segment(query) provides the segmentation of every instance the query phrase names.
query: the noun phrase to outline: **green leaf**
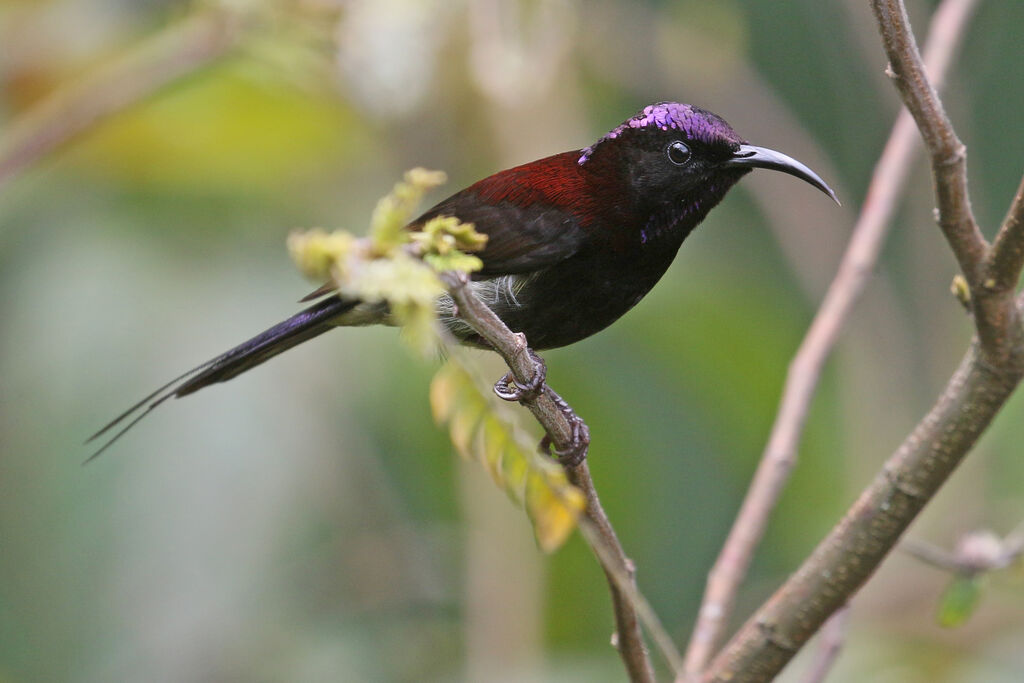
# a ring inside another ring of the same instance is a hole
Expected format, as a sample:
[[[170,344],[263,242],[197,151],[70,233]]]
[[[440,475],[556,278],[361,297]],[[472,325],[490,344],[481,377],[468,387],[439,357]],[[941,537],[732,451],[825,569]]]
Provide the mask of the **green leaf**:
[[[482,269],[483,264],[482,260],[475,256],[458,251],[454,251],[445,255],[437,254],[424,254],[424,260],[433,268],[439,272],[449,271],[474,272]]]
[[[411,240],[417,247],[424,260],[439,272],[448,271],[474,272],[483,268],[481,259],[463,252],[470,251],[477,251],[483,248],[487,241],[487,235],[477,232],[473,223],[463,223],[453,216],[439,216],[429,220],[419,230],[411,234]]]
[[[427,355],[443,342],[437,324],[436,302],[446,291],[438,273],[444,271],[472,272],[482,267],[481,259],[463,252],[482,249],[488,237],[475,231],[474,226],[452,217],[437,217],[426,222],[416,233],[404,229],[424,192],[445,180],[443,173],[414,169],[375,208],[369,238],[359,239],[344,231],[325,232],[321,228],[291,235],[287,243],[293,259],[305,274],[320,281],[329,277],[341,296],[368,303],[386,303],[392,319],[403,327],[403,337],[418,351]],[[497,485],[517,504],[526,506],[539,546],[547,553],[559,547],[572,531],[585,504],[582,494],[568,483],[564,470],[538,453],[496,409],[490,394],[483,394],[468,371],[456,361],[448,361],[436,374],[430,386],[430,399],[434,420],[447,425],[453,446],[461,456],[478,460],[486,467]]]
[[[455,360],[449,360],[435,375],[430,392],[432,411],[437,422],[448,425],[451,441],[461,456],[478,460],[485,466],[497,485],[518,505],[524,505],[532,523],[539,547],[546,552],[551,552],[561,546],[575,527],[579,516],[586,506],[583,494],[569,483],[561,467],[540,455],[531,445],[527,445],[514,427],[502,417],[487,395],[482,392],[468,371]]]
[[[287,247],[293,260],[306,277],[319,281],[328,279],[336,265],[347,260],[355,248],[357,241],[355,237],[349,233],[342,231],[327,232],[319,227],[305,232],[292,232],[287,239]]]
[[[957,575],[949,584],[940,599],[937,617],[938,624],[947,628],[955,628],[965,623],[975,609],[980,599],[982,588],[982,577],[976,576]]]
[[[391,193],[382,198],[378,203],[372,215],[370,236],[374,249],[378,254],[385,255],[392,253],[395,248],[408,242],[411,234],[404,228],[412,218],[419,203],[426,192],[446,182],[446,175],[440,171],[433,171],[421,168],[415,168],[406,172],[403,181],[397,183]]]
[[[502,487],[503,483],[502,474],[502,459],[509,446],[509,432],[506,426],[491,412],[484,415],[479,434],[480,443],[478,452],[483,456],[483,463],[497,486]]]
[[[379,201],[372,218],[369,237],[360,239],[345,231],[326,232],[320,228],[289,235],[288,247],[294,261],[307,277],[321,281],[329,278],[342,296],[369,303],[386,303],[393,321],[403,327],[403,338],[421,355],[431,357],[438,348],[439,338],[436,314],[437,299],[447,292],[438,274],[445,271],[471,272],[482,268],[482,260],[461,251],[481,249],[488,237],[476,232],[472,224],[464,223],[453,217],[437,217],[426,222],[419,231],[410,232],[406,227],[424,193],[446,180],[442,172],[416,168],[407,172],[403,181],[396,184],[392,192]],[[416,243],[413,249],[408,248],[410,241]]]
[[[524,503],[526,483],[530,467],[530,462],[525,450],[517,444],[510,434],[509,442],[502,455],[500,467],[500,474],[504,490],[514,502],[520,505]]]
[[[468,460],[473,459],[475,452],[474,444],[476,440],[476,436],[486,406],[482,401],[474,400],[475,397],[464,396],[459,402],[456,410],[449,422],[449,431],[451,440],[457,451],[461,455]]]

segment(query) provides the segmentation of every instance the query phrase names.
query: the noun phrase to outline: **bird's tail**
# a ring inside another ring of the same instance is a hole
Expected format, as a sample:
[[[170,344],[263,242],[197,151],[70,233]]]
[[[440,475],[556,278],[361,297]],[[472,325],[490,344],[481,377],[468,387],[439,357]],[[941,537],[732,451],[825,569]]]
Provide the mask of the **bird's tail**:
[[[355,307],[358,302],[333,296],[300,312],[243,343],[175,378],[138,402],[90,437],[87,444],[121,426],[86,462],[95,459],[149,413],[169,398],[186,396],[209,385],[226,381],[301,343],[319,335],[333,327],[333,320]]]

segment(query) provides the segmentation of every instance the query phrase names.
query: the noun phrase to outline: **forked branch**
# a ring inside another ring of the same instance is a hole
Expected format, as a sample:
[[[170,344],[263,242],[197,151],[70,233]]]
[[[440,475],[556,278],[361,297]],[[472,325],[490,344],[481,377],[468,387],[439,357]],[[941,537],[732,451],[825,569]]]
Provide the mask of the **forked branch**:
[[[708,576],[707,587],[686,655],[686,672],[691,678],[701,673],[720,643],[740,588],[771,514],[794,467],[807,414],[825,364],[855,304],[869,280],[919,148],[917,131],[910,113],[901,111],[877,164],[859,216],[836,275],[791,364],[773,427],[756,473],[725,544]],[[977,4],[976,0],[945,0],[932,20],[924,56],[929,72],[941,85],[959,45],[965,26]]]
[[[705,681],[766,681],[773,678],[828,617],[859,589],[898,541],[903,532],[968,453],[1024,376],[1024,336],[1020,321],[1024,297],[1015,300],[1012,293],[1024,262],[1024,229],[1020,225],[1024,201],[1019,191],[996,240],[998,247],[988,247],[971,214],[966,184],[964,151],[922,67],[902,3],[897,0],[874,0],[872,4],[901,94],[921,130],[932,159],[941,226],[969,284],[978,335],[932,410],[925,416],[843,518],[793,576],[747,622],[701,676]]]

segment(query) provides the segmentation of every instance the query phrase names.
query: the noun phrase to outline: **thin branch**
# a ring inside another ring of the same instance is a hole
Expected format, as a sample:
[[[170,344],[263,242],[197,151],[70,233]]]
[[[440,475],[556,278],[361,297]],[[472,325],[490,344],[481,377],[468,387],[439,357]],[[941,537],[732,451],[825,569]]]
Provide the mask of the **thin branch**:
[[[608,578],[617,628],[614,641],[632,681],[654,681],[654,673],[640,627],[640,616],[646,616],[645,624],[663,651],[667,661],[674,667],[682,660],[644,600],[640,614],[636,603],[629,598],[637,595],[632,561],[626,556],[610,522],[601,505],[585,460],[576,466],[566,468],[569,480],[583,491],[587,502],[586,519],[594,533],[584,533]],[[534,372],[534,364],[524,335],[511,332],[497,316],[465,287],[468,281],[465,275],[447,273],[442,276],[457,308],[457,315],[471,325],[504,359],[517,381],[524,385],[529,384]],[[573,444],[573,424],[561,398],[545,384],[543,390],[522,400],[544,429],[557,449],[569,450]],[[624,590],[623,578],[630,588]]]
[[[717,657],[704,675],[704,681],[767,681],[774,677],[834,611],[846,603],[881,563],[907,527],[965,457],[1024,376],[1024,348],[1017,348],[1011,365],[996,370],[983,358],[976,338],[933,409],[925,416],[837,525],[789,580],[752,616]]]
[[[957,557],[952,553],[933,544],[908,538],[900,542],[900,549],[924,563],[944,570],[959,573],[965,572],[965,568]]]
[[[871,5],[877,19],[896,85],[919,127],[931,157],[938,208],[938,222],[959,263],[971,291],[975,323],[983,352],[988,362],[998,366],[1008,361],[1014,346],[1024,341],[1024,333],[1012,296],[1013,285],[1004,284],[1020,276],[1020,265],[1024,260],[1017,252],[1024,249],[1024,231],[1014,217],[1020,215],[1019,210],[1010,210],[1010,230],[1001,231],[1002,243],[998,254],[994,254],[982,235],[971,211],[966,172],[966,150],[956,134],[921,63],[902,0],[872,0]]]
[[[889,72],[921,133],[930,156],[938,206],[938,222],[972,290],[982,282],[984,261],[989,247],[974,218],[967,189],[966,150],[956,134],[922,62],[902,0],[870,0],[877,20],[890,67]]]
[[[21,171],[106,118],[145,98],[177,79],[190,73],[222,56],[234,46],[239,32],[240,20],[230,12],[212,10],[192,16],[149,39],[123,57],[85,78],[59,89],[14,121],[0,139],[0,188]]]
[[[1024,177],[1020,185],[1005,219],[994,241],[991,255],[989,277],[994,280],[993,290],[1012,291],[1017,288],[1024,263]]]
[[[682,671],[683,660],[672,639],[668,634],[654,610],[635,585],[635,567],[630,560],[624,569],[619,563],[614,546],[606,542],[607,530],[600,529],[589,516],[580,520],[580,528],[586,540],[596,554],[600,557],[602,566],[609,581],[613,583],[632,605],[642,623],[646,625],[651,636],[658,646],[673,672]],[[583,490],[588,503],[600,506],[597,496],[589,479],[589,471],[585,477],[570,477],[575,485]],[[614,642],[615,647],[618,648],[618,642]]]
[[[1024,265],[1024,179],[1020,186],[986,260],[983,280],[979,286],[971,290],[972,308],[974,312],[975,322],[987,359],[996,366],[1006,363],[1016,347],[1024,343],[1024,328],[1021,323],[1021,316],[1014,304],[1013,296]]]
[[[830,672],[836,661],[845,643],[850,610],[850,606],[846,605],[830,617],[821,631],[819,647],[815,660],[804,678],[804,683],[822,683]]]
[[[1024,297],[1015,302],[1009,295],[993,296],[983,282],[989,267],[989,250],[972,218],[966,191],[963,147],[957,139],[930,84],[926,81],[901,2],[874,0],[873,5],[900,90],[929,147],[939,199],[940,223],[971,287],[978,334],[935,406],[913,431],[839,523],[791,578],[750,618],[704,674],[704,681],[764,681],[772,679],[823,622],[859,589],[899,539],[902,533],[964,458],[1024,376],[1024,339],[1019,320]]]
[[[988,530],[976,531],[964,535],[958,542],[954,551],[950,552],[930,543],[913,539],[906,539],[900,543],[900,548],[924,563],[952,573],[970,576],[1005,569],[1018,560],[1024,552],[1024,523],[1003,539]]]
[[[916,128],[909,112],[902,110],[877,164],[859,217],[837,273],[815,317],[790,366],[778,413],[756,474],[724,546],[708,577],[707,587],[686,656],[686,673],[692,677],[700,672],[711,658],[720,641],[734,605],[736,594],[745,577],[755,550],[763,536],[768,519],[795,464],[809,406],[817,387],[822,369],[854,305],[870,277],[887,234],[890,222],[918,149]],[[936,13],[931,24],[925,56],[929,71],[940,84],[944,79],[977,0],[946,0]]]

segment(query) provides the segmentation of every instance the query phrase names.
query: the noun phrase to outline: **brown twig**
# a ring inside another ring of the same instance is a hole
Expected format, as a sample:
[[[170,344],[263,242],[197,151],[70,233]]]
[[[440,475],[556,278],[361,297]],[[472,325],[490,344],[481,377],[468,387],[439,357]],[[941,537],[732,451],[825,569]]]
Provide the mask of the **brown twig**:
[[[973,216],[967,189],[966,164],[966,149],[956,134],[922,62],[902,0],[872,0],[871,5],[876,17],[889,63],[889,73],[920,130],[931,159],[938,206],[938,222],[966,278],[973,289],[981,282],[988,246]]]
[[[642,635],[638,611],[628,592],[636,592],[633,564],[625,554],[612,526],[599,501],[587,464],[583,461],[575,466],[565,468],[570,481],[582,490],[587,502],[585,517],[596,534],[585,534],[588,542],[600,544],[601,550],[594,546],[594,551],[608,578],[613,604],[617,630],[614,641],[632,681],[654,681],[654,673]],[[528,385],[535,371],[525,336],[513,332],[485,305],[466,288],[468,280],[464,274],[445,273],[442,277],[457,308],[456,314],[464,320],[502,356],[518,382]],[[560,398],[545,385],[543,391],[530,393],[522,402],[531,412],[544,429],[557,449],[568,451],[573,444],[573,426],[566,410],[559,404]],[[668,638],[660,635],[655,639],[663,649],[667,641],[670,650],[664,654],[671,665],[678,665],[679,657]],[[660,624],[647,622],[648,629],[657,632]],[[621,588],[623,577],[627,577],[629,588]]]
[[[61,88],[37,104],[9,126],[0,141],[0,188],[22,170],[87,130],[105,118],[136,103],[177,79],[222,56],[234,45],[239,32],[240,18],[226,11],[210,10],[190,17],[150,39],[118,60],[82,80]]]
[[[635,568],[632,562],[628,560],[625,566],[621,565],[616,547],[605,540],[610,536],[614,536],[614,531],[610,528],[601,528],[593,518],[604,518],[605,514],[602,508],[596,515],[585,517],[580,520],[580,528],[589,545],[599,557],[606,576],[631,604],[640,620],[647,628],[652,638],[658,646],[673,672],[682,671],[683,660],[674,643],[645,597],[639,592],[635,584]],[[580,476],[569,474],[570,481],[583,491],[588,504],[600,509],[600,504],[587,470]],[[584,463],[574,469],[578,470],[587,466]],[[615,646],[618,647],[616,634]],[[624,625],[633,628],[630,624]]]
[[[921,421],[837,525],[791,578],[752,616],[715,659],[703,676],[706,681],[754,682],[771,680],[822,624],[858,590],[898,541],[901,534],[963,459],[1024,376],[1024,348],[1017,350],[1012,368],[993,369],[981,354],[976,339],[934,407]]]
[[[900,113],[876,167],[848,247],[823,301],[790,366],[776,419],[756,473],[725,544],[708,577],[706,590],[686,656],[686,672],[691,677],[700,672],[711,658],[721,638],[735,601],[736,594],[745,577],[755,550],[763,535],[767,521],[795,464],[809,406],[814,394],[824,365],[855,303],[869,279],[888,231],[888,227],[918,148],[914,121],[905,109]],[[944,79],[976,0],[946,0],[936,13],[931,25],[925,55],[929,71],[940,84]]]
[[[1024,264],[1024,177],[1022,180],[1005,219],[994,241],[990,261],[989,277],[994,280],[993,289],[1004,291],[1013,291],[1017,287]]]
[[[1019,281],[1024,260],[1024,179],[1021,184],[985,262],[982,282],[971,288],[971,301],[976,325],[986,359],[995,366],[1004,365],[1010,361],[1015,349],[1024,343],[1024,328],[1021,324],[1021,316],[1014,302],[1014,292]]]
[[[703,674],[704,681],[766,681],[773,678],[822,623],[854,594],[896,544],[901,534],[963,459],[1024,376],[1024,334],[1019,323],[1024,296],[1015,302],[1011,294],[996,291],[990,276],[995,262],[971,215],[964,173],[964,153],[920,64],[902,4],[894,0],[874,0],[873,5],[898,84],[931,153],[942,229],[962,266],[970,289],[978,334],[935,406],[913,431],[849,511],[790,579],[752,616]],[[1015,200],[1005,233],[1017,249],[1024,237],[1014,223],[1019,211]],[[1016,267],[1016,257],[1007,257],[1010,262]]]
[[[998,236],[999,249],[991,248],[983,236],[973,216],[967,187],[966,150],[953,128],[920,60],[902,0],[871,0],[890,63],[890,71],[904,102],[914,117],[931,157],[937,202],[938,222],[959,264],[970,289],[975,322],[983,354],[988,362],[997,366],[1008,362],[1014,346],[1024,341],[1024,337],[1013,295],[1024,261],[1024,227],[1020,225],[1021,201],[1015,201]]]
[[[850,606],[846,605],[830,617],[821,631],[819,647],[814,661],[803,680],[803,683],[822,683],[834,665],[845,643],[847,626],[849,620]]]
[[[906,539],[899,544],[901,549],[923,562],[943,570],[958,574],[969,576],[1004,569],[1008,567],[1024,554],[1024,523],[1004,538],[999,537],[990,531],[977,531],[966,534],[958,541],[955,550],[951,552],[929,543],[913,539]]]

